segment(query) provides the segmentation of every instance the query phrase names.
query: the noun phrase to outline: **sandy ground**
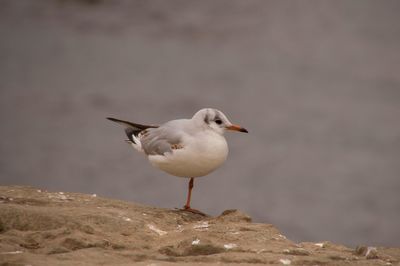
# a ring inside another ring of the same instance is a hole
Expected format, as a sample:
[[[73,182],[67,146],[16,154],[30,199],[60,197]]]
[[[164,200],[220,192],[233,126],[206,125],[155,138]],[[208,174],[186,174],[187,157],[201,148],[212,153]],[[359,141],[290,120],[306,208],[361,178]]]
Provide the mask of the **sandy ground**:
[[[10,186],[1,186],[0,191],[0,265],[131,265],[134,261],[138,265],[225,265],[239,263],[246,265],[260,264],[279,265],[396,265],[400,260],[400,248],[359,247],[355,250],[342,245],[334,244],[329,242],[317,243],[306,242],[296,243],[286,238],[277,228],[270,224],[253,223],[248,215],[236,210],[227,210],[217,217],[203,216],[178,210],[159,208],[83,194],[62,192],[51,192],[30,187]]]

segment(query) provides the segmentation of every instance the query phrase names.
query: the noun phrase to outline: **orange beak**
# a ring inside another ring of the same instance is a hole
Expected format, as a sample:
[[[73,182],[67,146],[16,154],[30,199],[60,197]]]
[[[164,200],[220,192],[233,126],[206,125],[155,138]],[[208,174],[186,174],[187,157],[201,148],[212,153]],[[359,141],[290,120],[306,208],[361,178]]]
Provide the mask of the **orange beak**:
[[[236,131],[247,133],[249,132],[244,128],[238,125],[233,124],[231,125],[226,127],[226,129]]]

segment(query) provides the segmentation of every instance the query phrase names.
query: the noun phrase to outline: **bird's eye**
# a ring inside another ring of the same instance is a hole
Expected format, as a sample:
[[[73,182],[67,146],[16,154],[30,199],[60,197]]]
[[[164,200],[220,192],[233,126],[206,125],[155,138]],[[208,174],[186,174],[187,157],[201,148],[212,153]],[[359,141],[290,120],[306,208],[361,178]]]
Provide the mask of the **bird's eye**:
[[[222,124],[222,120],[219,119],[215,120],[215,122],[216,124],[221,125]]]

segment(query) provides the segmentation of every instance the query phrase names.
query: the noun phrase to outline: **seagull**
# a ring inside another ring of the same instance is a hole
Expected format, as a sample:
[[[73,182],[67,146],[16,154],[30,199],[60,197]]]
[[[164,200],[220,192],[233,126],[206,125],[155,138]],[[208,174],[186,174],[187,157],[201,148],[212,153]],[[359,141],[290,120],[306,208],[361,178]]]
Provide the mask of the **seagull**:
[[[182,210],[203,214],[190,206],[192,190],[194,185],[194,178],[204,176],[210,173],[223,164],[227,157],[228,153],[228,146],[224,134],[226,130],[249,133],[246,129],[236,124],[232,124],[222,112],[213,108],[204,108],[195,113],[191,119],[182,119],[172,120],[160,125],[144,125],[109,117],[106,118],[125,127],[125,133],[128,138],[127,142],[133,146],[138,151],[145,154],[152,165],[169,174],[179,177],[189,178],[188,191],[186,203]]]

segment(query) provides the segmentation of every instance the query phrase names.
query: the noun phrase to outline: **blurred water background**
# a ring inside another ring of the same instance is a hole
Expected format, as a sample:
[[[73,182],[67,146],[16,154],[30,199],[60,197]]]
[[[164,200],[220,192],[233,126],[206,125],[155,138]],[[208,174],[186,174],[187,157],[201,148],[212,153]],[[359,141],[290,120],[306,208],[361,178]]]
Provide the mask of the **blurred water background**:
[[[0,0],[0,185],[29,185],[57,191],[84,192],[168,208],[181,207],[185,201],[187,180],[173,177],[151,167],[144,157],[125,143],[122,129],[104,118],[112,116],[140,123],[161,123],[170,119],[191,117],[199,108],[212,107],[220,109],[233,121],[249,129],[250,134],[227,134],[231,153],[225,165],[211,175],[196,180],[192,206],[215,216],[228,208],[237,208],[251,215],[255,221],[275,224],[288,237],[297,241],[330,241],[353,245],[361,244],[400,246],[400,12],[400,1],[239,1],[214,0],[202,1],[147,1]]]

